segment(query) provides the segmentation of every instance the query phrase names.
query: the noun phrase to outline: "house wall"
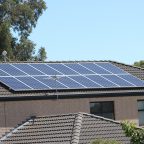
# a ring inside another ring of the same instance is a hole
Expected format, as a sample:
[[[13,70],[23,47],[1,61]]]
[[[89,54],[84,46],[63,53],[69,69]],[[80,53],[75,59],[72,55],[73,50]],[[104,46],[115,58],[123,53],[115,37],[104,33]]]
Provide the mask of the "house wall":
[[[103,101],[114,101],[115,116],[115,120],[119,121],[120,120],[132,120],[136,122],[138,122],[137,99],[138,100],[144,100],[143,96],[130,96],[128,97],[117,97],[97,98],[86,98],[72,99],[68,99],[48,100],[38,100],[20,101],[16,101],[0,102],[0,127],[14,127],[18,124],[21,124],[23,120],[24,121],[31,116],[36,116],[51,115],[69,113],[83,112],[90,113],[90,102]]]

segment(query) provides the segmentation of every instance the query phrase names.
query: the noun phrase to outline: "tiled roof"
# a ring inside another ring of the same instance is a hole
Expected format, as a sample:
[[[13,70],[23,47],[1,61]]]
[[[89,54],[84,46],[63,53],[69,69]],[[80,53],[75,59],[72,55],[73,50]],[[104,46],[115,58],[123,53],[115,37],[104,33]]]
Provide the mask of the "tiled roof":
[[[126,71],[131,74],[143,80],[144,80],[144,69],[139,67],[134,66],[121,63],[112,61],[108,61],[115,65]]]
[[[90,114],[88,115],[84,115],[81,129],[79,144],[89,144],[91,140],[98,138],[100,138],[105,139],[103,138],[110,139],[114,139],[122,143],[123,144],[128,144],[130,143],[130,139],[125,136],[121,126],[119,123],[115,123],[114,121],[111,121],[94,116],[91,116]]]
[[[12,128],[13,127],[0,127],[0,138],[5,135],[5,133],[9,132]]]
[[[16,97],[14,98],[24,97],[28,97],[26,98],[30,97],[45,96],[48,98],[54,95],[57,95],[56,92],[42,91],[25,92],[15,92],[9,89],[2,84],[0,82],[0,99],[3,98],[11,98]],[[118,92],[118,93],[122,92],[126,93],[124,92],[144,92],[144,89],[134,90],[136,89],[127,90],[123,90],[117,89],[119,90],[115,89],[116,90],[112,89],[100,90],[101,91],[97,90],[88,90],[90,91],[83,89],[85,90],[78,90],[66,92],[67,91],[61,92],[59,92],[58,95],[64,95],[69,94],[67,95],[83,94],[96,93],[101,94],[101,93],[105,94],[110,93],[114,93]],[[131,74],[134,75],[139,78],[143,80],[144,80],[144,69],[121,63],[112,61],[99,61],[100,62],[109,62],[117,66]],[[76,62],[78,61],[69,61],[67,62],[72,63]],[[67,63],[65,60],[63,63]],[[97,62],[98,62],[98,61],[94,61]],[[58,63],[57,61],[56,63]],[[60,61],[59,63],[61,63]]]
[[[37,117],[30,119],[20,126],[16,128],[9,133],[4,137],[1,139],[0,143],[5,144],[47,144],[45,143],[52,144],[90,144],[91,141],[98,138],[107,139],[114,139],[122,143],[123,144],[130,144],[130,138],[126,137],[122,129],[121,124],[112,120],[93,115],[84,113],[77,113],[75,114],[60,115],[52,116],[47,116]]]

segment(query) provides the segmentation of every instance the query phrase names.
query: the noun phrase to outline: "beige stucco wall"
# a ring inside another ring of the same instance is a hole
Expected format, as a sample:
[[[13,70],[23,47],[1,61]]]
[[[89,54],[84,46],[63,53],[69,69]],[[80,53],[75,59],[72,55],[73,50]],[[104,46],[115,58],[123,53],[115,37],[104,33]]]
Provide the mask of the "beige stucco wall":
[[[124,120],[128,119],[129,120],[133,120],[137,121],[138,120],[137,101],[137,100],[144,99],[143,95],[138,97],[136,96],[129,97],[131,96],[128,97],[117,97],[97,98],[90,98],[72,99],[68,99],[48,100],[41,100],[21,101],[14,101],[4,102],[0,102],[0,127],[4,127],[5,125],[8,127],[13,127],[25,120],[31,116],[35,115],[36,116],[48,115],[61,114],[68,113],[83,112],[90,113],[90,105],[89,107],[90,102],[101,101],[114,101],[115,111],[115,119],[119,121],[120,120]],[[5,106],[5,115],[4,112],[4,104]],[[6,121],[5,119],[6,116]]]

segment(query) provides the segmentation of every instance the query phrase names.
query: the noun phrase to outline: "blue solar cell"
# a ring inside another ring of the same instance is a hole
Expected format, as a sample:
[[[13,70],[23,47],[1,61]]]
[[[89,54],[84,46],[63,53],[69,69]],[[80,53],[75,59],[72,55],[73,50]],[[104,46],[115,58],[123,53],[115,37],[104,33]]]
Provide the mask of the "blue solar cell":
[[[61,89],[68,88],[62,84],[58,82],[60,78],[59,76],[57,80],[55,80],[55,75],[54,77],[44,76],[35,76],[35,78],[47,85],[53,89]]]
[[[137,86],[142,86],[143,87],[144,86],[144,82],[141,80],[131,75],[119,75],[119,76],[128,81]]]
[[[65,89],[90,88],[94,88],[125,87],[136,87],[141,86],[139,87],[144,87],[144,82],[143,82],[137,78],[125,72],[119,68],[109,63],[87,62],[81,62],[79,63],[62,63],[64,64],[58,63],[44,64],[40,63],[36,64],[37,63],[23,64],[0,64],[0,81],[4,84],[8,86],[10,88],[16,91],[27,90],[40,90],[61,89]]]
[[[1,70],[0,71],[0,76],[10,76],[8,74]]]
[[[41,89],[45,89],[43,90],[48,89],[50,88],[44,84],[43,84],[31,77],[27,76],[28,77],[17,77],[17,79],[18,79],[24,83],[28,85],[34,89],[39,89],[37,90]]]
[[[47,75],[62,75],[62,74],[55,70],[49,67],[48,65],[44,64],[29,64],[32,66],[41,71]]]
[[[53,68],[66,75],[76,75],[77,73],[64,65],[60,64],[48,64],[49,66]]]
[[[81,63],[81,65],[82,65],[93,71],[98,74],[109,74],[111,73],[107,71],[99,66],[94,64],[95,63]]]
[[[81,74],[95,74],[93,72],[87,69],[80,65],[76,63],[74,64],[64,64],[66,65],[77,72]]]
[[[30,90],[32,89],[21,82],[16,79],[17,78],[9,77],[0,77],[0,81],[7,86],[12,89],[17,91],[18,90]]]
[[[104,68],[114,74],[126,74],[126,72],[119,68],[115,66],[110,63],[94,63]]]
[[[102,76],[113,82],[117,84],[122,87],[126,87],[127,86],[128,87],[133,86],[133,85],[126,81],[122,79],[115,75],[104,75]]]
[[[0,69],[4,71],[13,76],[21,76],[26,75],[26,74],[12,66],[13,65],[7,64],[0,64]]]
[[[26,73],[30,75],[45,75],[43,73],[35,69],[29,65],[27,64],[13,64],[13,65]]]
[[[98,75],[91,75],[87,76],[87,77],[94,81],[98,83],[104,87],[117,87],[117,85],[109,81]]]
[[[71,78],[83,85],[88,88],[95,88],[93,87],[97,88],[102,87],[98,84],[97,84],[83,76],[70,76],[70,78]]]
[[[59,79],[59,83],[60,82],[64,84],[70,88],[83,88],[85,87],[76,82],[72,80],[68,77],[62,77]]]

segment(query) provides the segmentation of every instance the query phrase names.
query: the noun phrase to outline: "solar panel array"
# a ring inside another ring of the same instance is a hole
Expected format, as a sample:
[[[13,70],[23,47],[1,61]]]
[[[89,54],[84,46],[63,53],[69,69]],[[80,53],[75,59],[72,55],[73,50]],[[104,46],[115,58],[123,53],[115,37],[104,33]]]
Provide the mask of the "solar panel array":
[[[15,91],[39,90],[46,90],[65,89],[98,88],[108,88],[129,87],[142,87],[144,86],[144,82],[112,64],[107,62],[80,62],[78,63],[18,63],[0,64],[0,82],[4,84],[11,89]]]

